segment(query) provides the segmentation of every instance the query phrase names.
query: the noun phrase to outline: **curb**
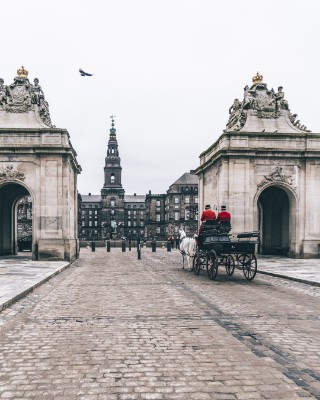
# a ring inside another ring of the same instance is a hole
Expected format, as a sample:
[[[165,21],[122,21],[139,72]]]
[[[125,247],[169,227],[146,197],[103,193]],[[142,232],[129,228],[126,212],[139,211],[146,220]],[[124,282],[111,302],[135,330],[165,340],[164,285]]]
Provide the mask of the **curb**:
[[[1,304],[0,305],[0,312],[7,308],[25,296],[30,293],[36,288],[48,281],[54,276],[60,273],[72,265],[70,263],[66,265],[55,271],[51,274],[39,281],[29,288],[18,294],[11,299]]]
[[[319,282],[315,282],[294,277],[281,274],[274,273],[265,271],[257,270],[258,273],[275,277],[284,279],[291,280],[297,282],[306,284],[319,287],[320,285],[320,283]]]

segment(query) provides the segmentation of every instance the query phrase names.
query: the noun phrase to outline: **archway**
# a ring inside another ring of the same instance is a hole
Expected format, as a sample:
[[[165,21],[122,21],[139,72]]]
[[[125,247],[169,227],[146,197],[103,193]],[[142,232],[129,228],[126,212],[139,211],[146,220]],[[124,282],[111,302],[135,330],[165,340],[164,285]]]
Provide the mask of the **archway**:
[[[290,204],[288,195],[282,188],[275,186],[269,186],[261,193],[258,199],[259,219],[259,227],[261,235],[260,253],[270,255],[288,255],[290,244],[290,222],[289,218],[290,212]]]
[[[13,255],[17,254],[17,205],[20,199],[24,196],[32,196],[29,192],[23,185],[13,182],[9,182],[4,184],[0,187],[0,255]]]

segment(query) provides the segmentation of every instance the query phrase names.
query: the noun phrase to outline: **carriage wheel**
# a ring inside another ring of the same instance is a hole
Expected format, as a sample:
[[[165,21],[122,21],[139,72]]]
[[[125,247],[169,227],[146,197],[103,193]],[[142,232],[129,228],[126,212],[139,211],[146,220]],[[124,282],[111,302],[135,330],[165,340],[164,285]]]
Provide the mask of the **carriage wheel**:
[[[208,255],[207,262],[207,270],[209,277],[209,279],[213,280],[216,278],[218,271],[218,259],[215,251],[213,250],[211,250]]]
[[[246,279],[251,280],[249,281],[253,280],[256,274],[257,268],[257,259],[255,255],[248,255],[246,254],[243,259],[243,272]]]
[[[235,261],[232,255],[229,254],[229,255],[224,258],[224,265],[226,269],[226,273],[230,276],[234,273],[235,265]]]

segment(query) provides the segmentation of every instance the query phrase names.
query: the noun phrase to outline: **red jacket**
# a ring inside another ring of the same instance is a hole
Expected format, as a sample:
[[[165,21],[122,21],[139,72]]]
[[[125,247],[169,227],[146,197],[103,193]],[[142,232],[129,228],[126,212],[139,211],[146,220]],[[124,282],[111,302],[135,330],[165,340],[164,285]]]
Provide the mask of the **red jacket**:
[[[223,211],[219,213],[217,219],[218,222],[230,222],[231,220],[231,215],[230,213],[226,211]]]
[[[204,210],[201,216],[201,221],[203,222],[209,220],[214,220],[216,219],[216,215],[215,212],[209,209],[208,210]]]

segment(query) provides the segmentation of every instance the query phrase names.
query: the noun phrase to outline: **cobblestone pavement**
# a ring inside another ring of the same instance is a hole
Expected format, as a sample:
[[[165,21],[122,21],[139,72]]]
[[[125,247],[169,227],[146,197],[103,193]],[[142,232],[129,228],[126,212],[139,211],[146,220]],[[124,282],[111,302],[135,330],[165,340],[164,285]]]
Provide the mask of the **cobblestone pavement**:
[[[170,399],[230,399],[320,399],[320,292],[318,287],[259,274],[251,283],[238,271],[230,278],[221,269],[215,281],[210,281],[202,271],[199,276],[181,269],[181,256],[178,251],[167,252],[161,249],[154,253],[149,250],[142,251],[142,259],[138,260],[136,251],[122,253],[120,249],[114,249],[109,253],[99,247],[96,252],[82,251],[80,260],[0,313],[0,398],[9,399],[99,400]]]

